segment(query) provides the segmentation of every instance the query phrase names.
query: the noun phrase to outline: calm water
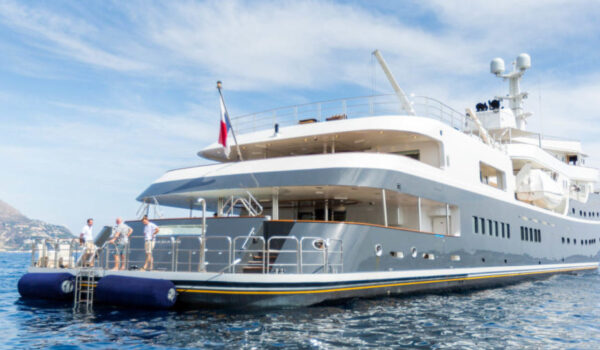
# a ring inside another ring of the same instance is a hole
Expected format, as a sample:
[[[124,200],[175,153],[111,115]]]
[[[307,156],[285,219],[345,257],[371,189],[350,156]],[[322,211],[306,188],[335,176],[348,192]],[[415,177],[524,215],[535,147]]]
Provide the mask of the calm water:
[[[118,311],[114,309],[97,309],[92,315],[74,315],[68,305],[49,305],[45,303],[33,303],[20,300],[16,287],[18,279],[25,271],[29,255],[0,253],[0,348],[132,348],[338,348],[354,347],[399,348],[544,348],[600,349],[600,278],[598,274],[579,276],[557,276],[548,280],[521,284],[506,288],[457,294],[416,296],[373,300],[357,300],[344,305],[261,312],[187,311],[149,312]]]

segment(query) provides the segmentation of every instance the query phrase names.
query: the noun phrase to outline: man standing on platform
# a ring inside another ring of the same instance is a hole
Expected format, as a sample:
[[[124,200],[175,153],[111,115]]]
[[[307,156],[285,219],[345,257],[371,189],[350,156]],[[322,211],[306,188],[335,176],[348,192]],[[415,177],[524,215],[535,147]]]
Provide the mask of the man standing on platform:
[[[115,264],[113,270],[126,270],[126,265],[127,249],[128,247],[129,237],[134,230],[123,222],[122,218],[118,217],[116,220],[116,225],[113,229],[113,235],[109,241],[111,243],[115,245],[115,256],[114,254]]]
[[[93,233],[93,219],[89,218],[86,225],[82,228],[80,235],[80,244],[84,244],[84,253],[82,257],[82,266],[89,266],[93,267],[94,265],[95,251],[95,247]]]
[[[145,263],[142,270],[153,270],[153,253],[152,253],[154,246],[155,240],[155,236],[158,234],[159,230],[158,226],[153,223],[149,221],[147,216],[143,216],[142,222],[144,225],[145,249],[146,257]]]

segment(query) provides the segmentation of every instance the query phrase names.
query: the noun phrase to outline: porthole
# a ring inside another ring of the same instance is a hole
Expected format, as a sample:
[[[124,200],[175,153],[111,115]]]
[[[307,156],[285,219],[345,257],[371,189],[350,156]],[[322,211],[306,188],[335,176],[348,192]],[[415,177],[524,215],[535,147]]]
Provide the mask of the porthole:
[[[482,256],[481,261],[485,263],[485,257],[484,259]]]
[[[412,247],[410,251],[411,251],[411,254],[412,258],[416,258],[418,254],[418,252],[416,248],[417,247]]]
[[[382,245],[380,244],[376,244],[374,248],[375,252],[375,254],[378,258],[379,257],[382,255],[383,251]]]
[[[504,263],[507,264],[507,259],[504,259]]]
[[[562,238],[562,242],[564,245],[565,241],[565,239],[563,236]]]
[[[319,250],[323,250],[324,246],[325,245],[323,240],[321,239],[315,239],[317,240],[313,240],[312,244],[315,249]]]
[[[395,258],[402,259],[404,258],[404,255],[402,251],[392,251],[391,250],[390,255]]]

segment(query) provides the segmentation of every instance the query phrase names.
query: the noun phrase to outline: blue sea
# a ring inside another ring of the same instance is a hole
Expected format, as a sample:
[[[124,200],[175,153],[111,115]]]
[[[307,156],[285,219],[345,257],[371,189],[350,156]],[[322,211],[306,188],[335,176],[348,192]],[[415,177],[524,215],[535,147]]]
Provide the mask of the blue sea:
[[[147,312],[96,307],[92,314],[74,314],[69,304],[53,304],[21,300],[17,291],[17,281],[26,270],[29,254],[0,253],[0,348],[40,348],[69,349],[88,348],[143,349],[182,348],[238,348],[251,349],[274,348],[298,349],[374,348],[470,349],[521,348],[540,349],[600,349],[600,276],[596,273],[584,275],[560,275],[543,281],[529,282],[503,288],[463,293],[435,294],[368,300],[355,300],[336,306],[325,306],[256,312],[208,310]]]

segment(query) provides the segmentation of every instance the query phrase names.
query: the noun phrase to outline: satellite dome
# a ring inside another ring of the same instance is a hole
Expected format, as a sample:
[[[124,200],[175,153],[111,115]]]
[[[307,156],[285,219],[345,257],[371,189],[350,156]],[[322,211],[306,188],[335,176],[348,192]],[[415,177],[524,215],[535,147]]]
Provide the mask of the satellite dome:
[[[490,72],[493,74],[498,75],[503,73],[505,69],[504,60],[503,62],[502,58],[495,58],[491,61],[490,66]]]
[[[516,62],[516,66],[518,70],[523,71],[531,67],[531,59],[529,55],[525,53],[521,53],[517,58]]]

